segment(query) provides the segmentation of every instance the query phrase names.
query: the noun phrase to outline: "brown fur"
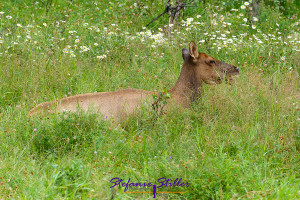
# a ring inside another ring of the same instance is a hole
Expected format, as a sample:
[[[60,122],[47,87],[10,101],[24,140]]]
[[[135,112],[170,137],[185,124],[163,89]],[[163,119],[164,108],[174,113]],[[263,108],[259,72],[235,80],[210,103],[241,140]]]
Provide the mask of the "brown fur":
[[[37,113],[45,111],[52,112],[53,110],[61,112],[66,111],[75,111],[79,108],[85,111],[89,110],[98,112],[102,114],[105,119],[113,119],[116,121],[121,121],[129,115],[134,113],[145,104],[150,105],[153,103],[153,92],[137,89],[126,89],[112,92],[90,93],[77,95],[61,99],[57,101],[41,103],[29,112],[29,117]],[[230,80],[232,76],[238,74],[239,70],[235,67],[217,60],[203,53],[199,53],[195,43],[191,42],[189,46],[189,50],[185,49],[182,50],[182,54],[184,62],[180,75],[174,87],[169,92],[171,93],[171,97],[168,101],[168,105],[176,104],[181,106],[184,108],[189,107],[194,100],[201,95],[201,88],[203,82],[210,84],[220,83],[224,76],[226,80]]]

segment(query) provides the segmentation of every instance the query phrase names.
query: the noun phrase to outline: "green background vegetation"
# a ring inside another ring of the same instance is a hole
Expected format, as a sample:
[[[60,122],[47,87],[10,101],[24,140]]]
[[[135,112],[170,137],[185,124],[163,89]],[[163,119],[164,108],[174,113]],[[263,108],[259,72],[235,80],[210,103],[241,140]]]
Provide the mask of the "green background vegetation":
[[[187,7],[170,37],[167,36],[168,16],[163,16],[146,28],[142,28],[164,10],[166,1],[146,1],[121,0],[117,1],[46,0],[42,1],[0,1],[0,199],[153,199],[152,194],[124,194],[124,188],[109,188],[111,178],[118,177],[135,182],[154,182],[163,176],[171,179],[182,178],[191,185],[187,188],[164,188],[157,191],[182,191],[186,194],[158,194],[158,199],[300,199],[299,153],[300,149],[299,119],[299,29],[299,2],[290,0],[272,1],[259,1],[258,21],[252,24],[248,6],[241,8],[245,1],[195,1],[195,6]],[[179,111],[175,110],[161,116],[146,111],[127,120],[120,127],[97,119],[97,114],[71,113],[27,118],[28,111],[39,103],[77,94],[115,90],[129,87],[155,91],[163,91],[172,87],[177,79],[182,63],[181,48],[188,48],[189,41],[195,41],[201,51],[215,58],[240,67],[241,73],[233,85],[205,85],[202,97],[189,109]]]

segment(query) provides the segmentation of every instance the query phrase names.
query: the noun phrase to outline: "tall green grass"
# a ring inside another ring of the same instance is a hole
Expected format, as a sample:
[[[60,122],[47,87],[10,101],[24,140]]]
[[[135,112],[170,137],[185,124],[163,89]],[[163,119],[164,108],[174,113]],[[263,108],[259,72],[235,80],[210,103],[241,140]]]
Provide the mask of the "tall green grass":
[[[188,7],[180,27],[174,28],[170,39],[166,35],[167,16],[162,17],[141,33],[140,29],[164,9],[165,1],[57,1],[5,1],[0,4],[0,37],[0,198],[8,199],[153,199],[153,194],[134,194],[124,193],[124,188],[112,188],[111,178],[118,177],[135,182],[153,182],[162,177],[172,179],[181,178],[191,186],[185,188],[162,188],[157,191],[183,191],[185,195],[173,193],[156,194],[159,199],[299,199],[299,152],[300,148],[299,121],[299,18],[295,1],[288,1],[292,9],[284,15],[277,4],[261,3],[261,13],[255,29],[243,19],[248,17],[246,11],[240,8],[244,2],[234,1],[223,3],[218,1],[204,4],[200,1],[195,1],[199,7]],[[196,41],[200,50],[218,59],[240,67],[241,71],[234,84],[204,85],[202,97],[187,110],[173,110],[161,116],[145,110],[131,117],[118,126],[99,120],[97,115],[85,113],[68,113],[27,118],[28,111],[39,103],[76,94],[117,90],[130,87],[154,91],[163,91],[172,87],[177,79],[182,65],[181,48],[187,48],[190,41]]]

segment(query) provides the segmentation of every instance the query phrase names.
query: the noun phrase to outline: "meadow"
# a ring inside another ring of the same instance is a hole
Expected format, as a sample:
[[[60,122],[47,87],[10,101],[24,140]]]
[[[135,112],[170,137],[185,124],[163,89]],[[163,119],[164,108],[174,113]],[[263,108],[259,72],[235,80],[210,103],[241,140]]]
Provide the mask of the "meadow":
[[[164,11],[165,1],[103,0],[83,1],[44,0],[36,1],[7,0],[0,2],[0,199],[153,199],[153,193],[124,193],[124,187],[112,187],[111,179],[118,177],[126,181],[154,183],[160,178],[174,179],[182,177],[182,182],[189,183],[189,187],[167,187],[157,188],[157,192],[170,192],[156,194],[156,199],[300,199],[300,162],[299,99],[300,27],[299,4],[296,0],[260,1],[259,15],[255,17],[248,12],[251,1],[205,1],[195,0],[193,5],[185,9],[184,16],[180,16],[177,26],[172,27],[172,33],[168,35],[168,17],[163,16],[145,28],[150,21]],[[118,126],[99,120],[97,114],[81,113],[64,113],[30,118],[26,115],[36,104],[78,94],[109,91],[127,88],[135,88],[153,91],[165,91],[173,86],[178,78],[183,61],[181,53],[182,48],[188,48],[189,41],[194,41],[201,51],[219,60],[238,66],[241,71],[234,84],[203,85],[203,95],[188,109],[171,111],[162,115],[155,112],[141,112],[129,118]],[[153,191],[149,189],[127,191]]]

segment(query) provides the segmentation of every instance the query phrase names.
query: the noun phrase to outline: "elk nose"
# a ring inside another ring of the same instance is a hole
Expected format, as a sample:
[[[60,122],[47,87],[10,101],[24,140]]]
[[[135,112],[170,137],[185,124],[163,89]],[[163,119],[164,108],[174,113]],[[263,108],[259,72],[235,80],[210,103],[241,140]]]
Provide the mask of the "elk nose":
[[[239,68],[234,66],[234,69],[239,72],[240,72]]]

